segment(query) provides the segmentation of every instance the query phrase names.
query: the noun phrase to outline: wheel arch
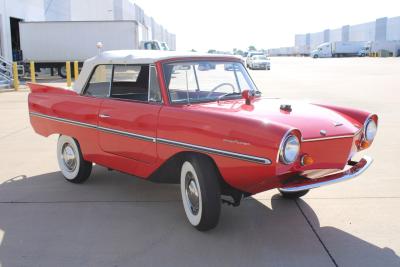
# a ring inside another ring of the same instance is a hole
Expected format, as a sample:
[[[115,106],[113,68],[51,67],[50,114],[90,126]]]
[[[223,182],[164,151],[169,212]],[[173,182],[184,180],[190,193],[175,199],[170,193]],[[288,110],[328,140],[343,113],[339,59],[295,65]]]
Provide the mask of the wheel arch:
[[[217,172],[220,185],[221,189],[221,194],[224,195],[235,196],[242,195],[247,196],[251,195],[250,193],[241,191],[233,187],[227,183],[221,174],[217,165],[214,159],[209,155],[205,153],[198,152],[192,151],[183,151],[173,155],[160,166],[156,171],[152,173],[148,179],[153,182],[157,183],[176,184],[180,184],[180,175],[181,167],[184,161],[189,158],[195,156],[201,157],[205,158],[210,161],[215,168]]]
[[[157,170],[152,173],[148,179],[153,182],[159,183],[176,184],[180,184],[180,175],[181,167],[184,161],[190,157],[195,156],[204,157],[210,160],[213,164],[220,175],[220,173],[214,159],[207,154],[199,152],[189,151],[183,151],[175,154],[165,161]]]

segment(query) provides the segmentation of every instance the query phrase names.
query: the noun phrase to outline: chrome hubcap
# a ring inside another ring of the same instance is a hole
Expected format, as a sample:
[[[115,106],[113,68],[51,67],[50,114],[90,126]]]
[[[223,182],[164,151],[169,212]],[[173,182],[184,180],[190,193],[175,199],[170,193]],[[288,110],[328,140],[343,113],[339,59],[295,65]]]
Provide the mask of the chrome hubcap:
[[[76,158],[74,149],[68,144],[63,145],[62,154],[63,161],[68,170],[72,172],[73,171],[75,170],[77,164],[77,160]]]
[[[199,194],[197,184],[193,177],[193,173],[188,172],[186,175],[186,185],[185,189],[187,198],[190,208],[191,211],[193,215],[197,215],[199,211]]]

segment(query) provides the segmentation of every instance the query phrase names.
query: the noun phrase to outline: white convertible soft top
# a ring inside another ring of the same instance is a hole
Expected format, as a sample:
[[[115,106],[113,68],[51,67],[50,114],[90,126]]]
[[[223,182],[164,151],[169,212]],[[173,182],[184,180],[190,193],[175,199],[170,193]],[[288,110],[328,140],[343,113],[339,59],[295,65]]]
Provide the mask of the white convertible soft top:
[[[174,58],[197,57],[202,58],[202,57],[225,58],[229,57],[233,59],[238,59],[238,57],[230,55],[207,54],[194,52],[180,52],[172,51],[150,50],[117,50],[113,51],[107,51],[103,52],[97,56],[89,59],[85,61],[78,79],[74,84],[73,89],[75,91],[79,94],[81,93],[94,67],[98,65],[105,64],[151,64],[157,61]]]

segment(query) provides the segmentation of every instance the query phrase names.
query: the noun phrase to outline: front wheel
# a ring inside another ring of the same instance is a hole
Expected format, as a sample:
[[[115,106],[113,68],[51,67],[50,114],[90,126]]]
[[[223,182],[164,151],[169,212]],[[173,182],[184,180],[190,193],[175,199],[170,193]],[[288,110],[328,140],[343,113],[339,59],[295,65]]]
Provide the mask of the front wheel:
[[[184,210],[188,219],[192,226],[201,231],[206,231],[215,228],[218,223],[221,209],[221,202],[219,181],[219,177],[214,165],[208,157],[194,155],[187,158],[183,163],[181,169],[181,177],[180,181],[181,185],[181,193]]]
[[[288,199],[297,199],[305,195],[309,192],[309,190],[305,190],[294,192],[285,192],[280,189],[278,189],[282,197]]]
[[[71,137],[63,135],[61,135],[58,140],[57,149],[57,157],[60,169],[63,175],[67,181],[74,183],[82,183],[88,179],[91,173],[92,167],[92,163],[87,161],[83,159],[82,153],[79,145],[77,141]]]

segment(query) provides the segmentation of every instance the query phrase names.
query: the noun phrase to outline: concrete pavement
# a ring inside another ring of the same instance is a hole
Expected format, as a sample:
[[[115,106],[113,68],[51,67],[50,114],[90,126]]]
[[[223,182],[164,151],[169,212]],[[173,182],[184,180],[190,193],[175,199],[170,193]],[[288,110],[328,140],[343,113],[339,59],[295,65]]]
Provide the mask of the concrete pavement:
[[[55,153],[56,137],[44,138],[35,134],[29,124],[26,92],[0,93],[0,266],[400,266],[400,213],[400,179],[397,155],[400,148],[399,132],[400,76],[400,60],[393,58],[312,59],[306,58],[272,58],[272,71],[251,71],[254,80],[265,95],[307,99],[369,110],[380,115],[378,134],[373,146],[366,153],[374,158],[375,162],[367,172],[355,180],[312,191],[301,200],[290,201],[279,198],[276,190],[261,193],[246,201],[238,208],[223,206],[220,223],[215,230],[205,233],[194,230],[186,221],[177,185],[154,184],[97,166],[86,184],[78,185],[65,182],[58,170]]]

